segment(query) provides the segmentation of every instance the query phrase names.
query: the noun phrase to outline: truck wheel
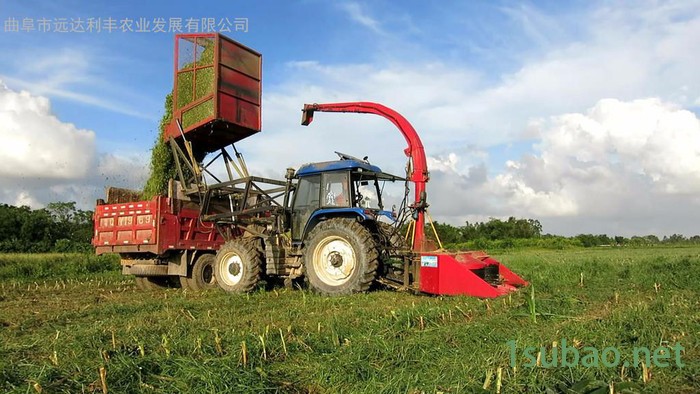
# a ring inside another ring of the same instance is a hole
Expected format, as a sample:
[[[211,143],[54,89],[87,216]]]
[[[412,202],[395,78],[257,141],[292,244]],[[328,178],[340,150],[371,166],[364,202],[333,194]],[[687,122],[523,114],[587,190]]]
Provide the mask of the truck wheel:
[[[379,257],[375,241],[369,230],[353,219],[330,219],[319,224],[313,229],[308,238],[304,253],[304,264],[307,281],[314,290],[320,293],[330,295],[339,295],[365,291],[369,289],[376,276]]]
[[[260,240],[251,238],[239,238],[225,243],[219,250],[216,255],[216,262],[214,268],[214,272],[217,284],[225,291],[238,293],[248,292],[254,289],[260,279],[262,262],[262,256],[259,245]]]
[[[217,283],[214,274],[214,268],[216,261],[215,255],[211,254],[201,254],[195,261],[192,267],[191,267],[189,276],[185,277],[180,277],[180,283],[183,288],[198,291],[215,288]]]
[[[172,281],[166,276],[139,276],[135,277],[136,287],[141,290],[152,290],[165,288],[172,287]]]

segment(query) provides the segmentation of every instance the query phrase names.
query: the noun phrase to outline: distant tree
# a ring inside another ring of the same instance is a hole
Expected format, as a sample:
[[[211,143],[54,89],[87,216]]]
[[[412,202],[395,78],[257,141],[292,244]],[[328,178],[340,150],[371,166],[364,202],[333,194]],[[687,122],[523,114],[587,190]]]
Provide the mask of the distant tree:
[[[628,243],[628,241],[625,237],[621,236],[615,236],[614,239],[616,245],[623,245],[627,243]]]
[[[686,242],[686,238],[682,235],[678,234],[674,234],[668,237],[664,236],[664,243],[678,244]]]
[[[534,238],[541,237],[542,229],[541,223],[537,220],[531,219],[518,219],[514,217],[510,217],[505,221],[495,218],[491,218],[486,222],[465,223],[461,230],[462,235],[465,240],[470,240],[482,238],[489,240],[520,239]]]
[[[46,210],[50,213],[54,223],[53,229],[59,231],[54,238],[57,240],[65,239],[77,244],[89,244],[92,233],[92,212],[76,209],[76,202],[55,202],[47,204]]]
[[[659,238],[655,235],[647,235],[643,237],[646,241],[648,243],[652,244],[656,244],[660,243],[660,242]]]
[[[454,226],[444,223],[434,222],[435,228],[443,244],[452,243],[457,243],[464,242],[462,236],[460,229]],[[431,233],[432,231],[431,229],[427,230]]]
[[[590,247],[595,246],[595,237],[591,234],[579,234],[574,237],[574,238],[578,240],[585,247]]]
[[[542,224],[537,219],[522,219],[510,217],[506,220],[491,218],[484,222],[467,222],[459,227],[444,223],[435,222],[434,225],[443,244],[447,245],[464,244],[460,247],[479,249],[523,247],[531,246],[546,247],[591,247],[607,245],[654,246],[662,243],[669,244],[700,244],[700,234],[687,238],[680,234],[673,234],[669,236],[664,236],[661,241],[657,235],[634,236],[627,238],[623,236],[609,236],[605,234],[579,234],[572,237],[565,237],[549,234],[542,234]],[[426,224],[426,236],[433,240],[432,228]],[[88,241],[91,233],[89,232],[84,236]],[[87,217],[85,221],[91,224],[91,218]],[[0,233],[3,231],[0,222]],[[0,210],[0,220],[2,214]]]

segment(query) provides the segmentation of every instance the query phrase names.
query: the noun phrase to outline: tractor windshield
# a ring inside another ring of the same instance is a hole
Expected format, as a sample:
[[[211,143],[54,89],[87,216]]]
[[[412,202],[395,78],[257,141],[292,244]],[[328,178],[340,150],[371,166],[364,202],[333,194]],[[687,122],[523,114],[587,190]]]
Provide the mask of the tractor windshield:
[[[364,171],[362,172],[356,172],[352,174],[354,197],[355,206],[363,208],[383,210],[382,194],[384,183],[387,181],[393,182],[398,180],[405,181],[405,178],[400,177],[384,173],[377,173]]]
[[[372,173],[355,173],[353,176],[353,187],[355,194],[355,206],[370,209],[383,209],[379,184],[376,174]]]

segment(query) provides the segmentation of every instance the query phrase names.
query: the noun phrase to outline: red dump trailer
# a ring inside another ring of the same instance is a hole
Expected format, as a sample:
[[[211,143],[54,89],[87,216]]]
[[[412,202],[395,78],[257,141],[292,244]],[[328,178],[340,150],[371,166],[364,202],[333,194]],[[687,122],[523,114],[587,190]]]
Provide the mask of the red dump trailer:
[[[98,204],[95,209],[93,243],[97,254],[116,253],[121,256],[122,272],[128,275],[136,275],[138,286],[143,288],[179,285],[199,289],[209,285],[214,286],[213,271],[208,272],[206,266],[193,277],[193,268],[211,263],[215,253],[224,242],[223,237],[211,223],[203,223],[200,219],[199,208],[184,201],[164,196],[156,196],[152,200]]]
[[[154,255],[161,256],[173,251],[193,250],[214,251],[223,243],[223,239],[211,223],[205,224],[199,220],[199,209],[182,207],[184,202],[164,196],[157,196],[151,200],[124,203],[97,205],[94,217],[95,223],[94,244],[97,254],[108,253],[149,253]]]

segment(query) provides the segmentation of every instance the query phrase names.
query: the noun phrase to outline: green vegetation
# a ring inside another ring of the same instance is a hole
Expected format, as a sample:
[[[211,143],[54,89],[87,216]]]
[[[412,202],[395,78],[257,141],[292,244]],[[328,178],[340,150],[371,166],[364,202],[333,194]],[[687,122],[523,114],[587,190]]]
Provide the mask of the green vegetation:
[[[689,237],[677,234],[666,236],[660,239],[654,235],[626,237],[618,236],[584,234],[568,237],[549,234],[542,234],[542,227],[539,221],[534,219],[518,219],[511,217],[506,220],[492,218],[486,222],[467,223],[463,226],[457,226],[441,223],[434,223],[440,239],[447,249],[456,250],[472,250],[476,249],[497,250],[506,250],[532,248],[559,249],[582,247],[609,246],[665,246],[700,245],[700,234]],[[425,234],[430,238],[434,239],[433,230],[427,225]]]
[[[214,57],[215,49],[213,40],[208,40],[203,43],[200,39],[197,44],[197,49],[198,55],[196,61],[184,65],[180,70],[177,76],[177,100],[178,108],[181,108],[207,96],[214,92],[215,83]],[[214,100],[212,99],[201,103],[183,112],[181,121],[183,130],[215,115]],[[196,69],[193,67],[206,67]]]
[[[173,156],[171,152],[170,148],[164,138],[167,126],[172,121],[172,95],[171,93],[166,96],[164,108],[165,111],[161,119],[159,126],[159,132],[151,152],[150,175],[144,187],[142,198],[148,200],[159,194],[166,194],[168,185],[169,179],[176,178],[176,170]]]
[[[77,210],[75,202],[55,202],[48,204],[46,208],[33,210],[26,206],[17,207],[5,204],[0,204],[0,253],[36,252],[40,253],[51,252],[66,252],[93,251],[90,242],[93,230],[92,211]]]
[[[478,222],[472,223],[466,222],[464,226],[457,227],[447,224],[436,223],[435,225],[444,243],[458,243],[476,239],[496,240],[501,239],[522,239],[537,238],[541,236],[542,232],[542,226],[538,220],[530,219],[518,219],[512,217],[504,221],[499,219],[493,218],[486,222]]]
[[[159,132],[151,152],[150,175],[144,187],[142,197],[144,199],[150,199],[157,195],[167,193],[169,179],[176,179],[176,171],[174,159],[170,148],[164,137],[168,124],[172,121],[173,113],[173,96],[170,92],[166,97],[164,107],[164,113],[159,124]],[[183,65],[182,70],[191,69],[193,64],[198,66],[211,65],[211,67],[196,69],[196,82],[193,87],[194,70],[180,72],[177,76],[177,107],[181,108],[212,93],[215,86],[213,61],[214,53],[213,42],[208,43],[196,62]],[[208,117],[214,116],[215,109],[213,100],[207,100],[184,112],[181,120],[183,129],[187,130],[188,127],[193,125]]]
[[[34,262],[14,257],[12,270],[3,270],[8,260],[0,260],[0,338],[0,392],[101,392],[100,369],[104,372],[104,382],[110,392],[279,392],[438,393],[491,392],[549,392],[591,392],[595,387],[604,392],[644,392],[692,393],[700,391],[700,298],[700,248],[629,248],[511,251],[495,256],[532,283],[535,290],[527,289],[499,299],[485,300],[461,297],[435,297],[382,290],[345,297],[322,297],[306,291],[280,289],[260,290],[248,295],[232,295],[217,291],[196,293],[174,289],[150,292],[136,291],[131,278],[122,277],[117,270],[86,275],[80,269],[38,279],[32,275],[8,274]],[[618,347],[626,358],[635,346],[683,345],[683,368],[510,368],[508,341],[515,340],[518,348],[548,346],[563,338],[579,347]],[[79,256],[73,263],[63,259],[58,265],[82,264]]]
[[[209,99],[183,112],[182,117],[182,125],[185,130],[191,126],[196,125],[202,121],[215,115],[214,101],[213,99]]]
[[[98,273],[111,273],[120,270],[119,258],[115,255],[105,255],[97,256],[93,254],[63,253],[49,253],[47,254],[0,254],[0,281],[8,281],[33,282],[39,280],[61,280],[85,278]]]

